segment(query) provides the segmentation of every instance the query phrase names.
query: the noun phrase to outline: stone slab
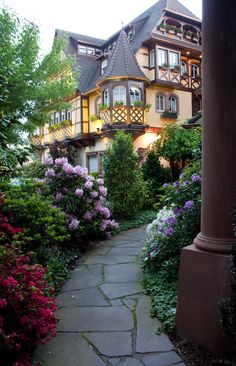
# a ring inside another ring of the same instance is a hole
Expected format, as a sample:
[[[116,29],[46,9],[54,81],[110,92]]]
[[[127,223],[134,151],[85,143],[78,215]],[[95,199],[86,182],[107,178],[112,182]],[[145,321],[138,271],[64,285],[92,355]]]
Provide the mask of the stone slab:
[[[105,295],[108,299],[114,299],[123,297],[129,295],[136,294],[140,292],[142,292],[142,288],[140,284],[138,283],[113,283],[111,284],[104,284],[100,286],[101,289]]]
[[[85,260],[84,264],[104,264],[113,265],[121,263],[129,263],[134,262],[136,258],[133,256],[119,256],[113,255],[115,256],[107,255],[93,255],[95,256],[91,256]]]
[[[110,360],[109,358],[109,363],[113,366],[117,366],[119,364],[120,360],[120,358],[111,358]]]
[[[122,300],[124,304],[124,305],[128,306],[128,307],[131,311],[135,308],[136,304],[136,301],[132,299],[122,299]]]
[[[57,297],[60,302],[60,307],[77,306],[108,306],[110,305],[108,301],[106,299],[101,291],[97,288],[89,288],[87,289],[79,290],[64,292],[62,293]]]
[[[151,318],[150,313],[150,306],[151,306],[149,298],[146,298],[138,300],[138,304],[136,307],[137,329],[136,348],[136,352],[140,353],[157,352],[166,352],[170,351],[174,348],[167,335],[163,334],[159,335],[155,334],[160,324],[157,319]]]
[[[119,306],[123,305],[122,301],[119,299],[115,299],[117,300],[110,300],[110,304],[113,306]]]
[[[174,352],[163,352],[165,353],[161,353],[153,355],[146,356],[142,358],[142,360],[145,365],[146,366],[157,366],[155,365],[162,366],[171,366],[182,361],[178,354]]]
[[[86,266],[82,265],[73,271],[71,279],[67,281],[61,292],[75,290],[80,289],[84,289],[92,287],[95,287],[103,282],[102,270],[102,266],[96,266],[96,273],[92,273]]]
[[[141,278],[141,271],[136,263],[130,263],[128,264],[119,264],[111,266],[105,266],[104,270],[105,278],[105,282],[108,283],[129,282],[129,283],[134,282],[138,282]]]
[[[132,339],[131,332],[102,332],[98,333],[84,333],[85,336],[92,345],[98,350],[101,355],[112,357],[132,355]]]
[[[131,247],[127,246],[117,246],[110,249],[109,255],[117,255],[136,256],[140,254],[140,248],[135,246]]]
[[[117,306],[115,307],[73,307],[60,309],[58,312],[59,321],[58,326],[59,331],[71,332],[108,331],[127,331],[132,329],[134,325],[133,320],[132,312],[124,306]]]
[[[96,354],[91,346],[87,342],[80,334],[71,334],[59,334],[48,343],[47,345],[38,347],[34,355],[34,362],[40,362],[46,366],[106,366],[103,360]]]
[[[119,364],[119,366],[143,366],[143,364],[138,360],[134,358],[127,358],[127,359]]]

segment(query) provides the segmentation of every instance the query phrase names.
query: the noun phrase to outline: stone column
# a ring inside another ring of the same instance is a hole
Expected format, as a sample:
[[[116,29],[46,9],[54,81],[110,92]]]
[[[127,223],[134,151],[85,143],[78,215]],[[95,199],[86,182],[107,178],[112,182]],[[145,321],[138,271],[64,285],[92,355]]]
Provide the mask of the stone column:
[[[182,250],[180,270],[180,281],[177,314],[177,328],[180,335],[218,352],[224,352],[230,350],[230,345],[221,330],[219,312],[219,304],[229,293],[230,283],[229,254],[232,244],[236,242],[232,227],[232,210],[236,203],[236,66],[236,29],[235,22],[236,4],[235,0],[203,0],[203,164],[201,233],[195,238],[194,244]]]

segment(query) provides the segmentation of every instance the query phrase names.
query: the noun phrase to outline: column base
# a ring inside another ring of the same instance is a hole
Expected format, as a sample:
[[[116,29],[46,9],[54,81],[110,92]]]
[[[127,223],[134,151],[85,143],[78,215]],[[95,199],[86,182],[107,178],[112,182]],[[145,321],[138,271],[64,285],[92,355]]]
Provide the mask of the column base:
[[[178,304],[176,317],[177,331],[180,336],[213,351],[217,354],[232,354],[233,347],[228,338],[224,335],[220,324],[219,305],[221,301],[229,296],[231,276],[230,271],[230,256],[228,255],[209,252],[200,250],[194,244],[187,247],[182,250],[179,277]]]

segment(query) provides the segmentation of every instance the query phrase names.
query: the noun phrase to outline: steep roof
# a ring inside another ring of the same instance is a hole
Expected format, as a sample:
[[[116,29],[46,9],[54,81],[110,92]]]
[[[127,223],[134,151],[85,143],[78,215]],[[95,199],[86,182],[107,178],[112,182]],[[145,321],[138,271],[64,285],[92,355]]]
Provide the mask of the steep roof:
[[[103,43],[104,45],[105,40],[97,38],[79,34],[62,30],[58,29],[56,29],[55,34],[55,36],[63,36],[65,33],[70,38],[77,42],[81,42],[86,44],[93,45],[98,47],[102,47]]]
[[[126,34],[124,30],[122,29],[119,36],[117,43],[109,61],[105,71],[101,77],[98,81],[99,82],[115,77],[134,77],[140,79],[147,79],[141,70],[139,66]]]

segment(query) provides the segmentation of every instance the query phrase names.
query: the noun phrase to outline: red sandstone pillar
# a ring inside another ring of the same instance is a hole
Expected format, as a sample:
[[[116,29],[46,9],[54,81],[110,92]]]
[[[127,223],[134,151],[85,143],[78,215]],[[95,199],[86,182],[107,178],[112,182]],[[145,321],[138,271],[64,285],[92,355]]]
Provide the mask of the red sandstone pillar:
[[[180,335],[218,352],[228,351],[230,347],[221,330],[219,312],[219,302],[228,295],[230,283],[229,256],[231,245],[235,243],[235,239],[232,227],[232,211],[235,204],[236,192],[236,28],[235,24],[236,0],[203,0],[203,164],[201,232],[194,241],[194,244],[181,250],[180,281],[177,312],[177,329]]]

